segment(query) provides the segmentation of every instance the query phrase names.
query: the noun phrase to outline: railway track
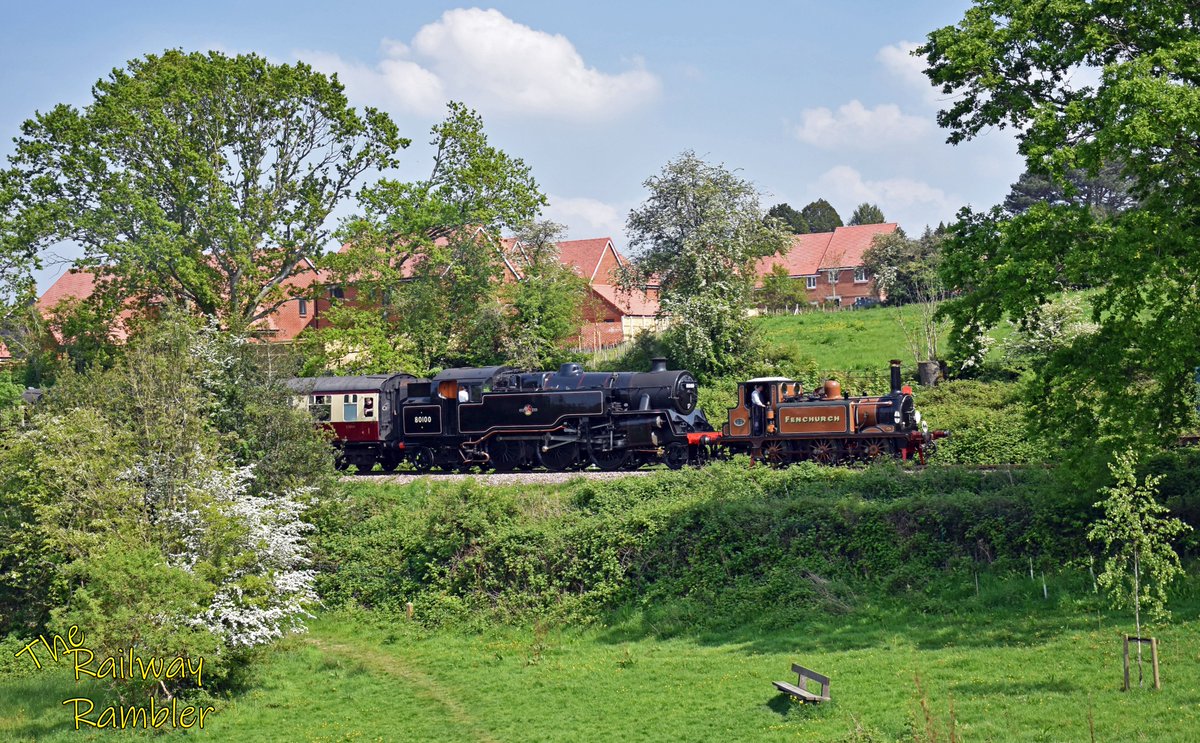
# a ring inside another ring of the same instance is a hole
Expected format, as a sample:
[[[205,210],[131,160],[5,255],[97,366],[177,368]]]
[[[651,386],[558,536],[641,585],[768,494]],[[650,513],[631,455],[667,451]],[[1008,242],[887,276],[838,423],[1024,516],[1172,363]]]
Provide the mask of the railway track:
[[[612,472],[595,470],[564,472],[539,471],[502,473],[488,472],[477,473],[435,472],[420,474],[413,472],[384,473],[380,472],[366,474],[344,475],[343,480],[354,482],[373,482],[403,484],[411,483],[423,478],[449,482],[473,480],[485,485],[535,484],[559,484],[578,478],[593,480],[611,480],[629,477],[640,477],[669,470],[659,467],[652,469],[626,470]],[[900,471],[911,474],[933,467],[955,468],[984,474],[997,473],[1008,473],[1052,468],[1047,464],[975,465],[915,465],[904,468]]]
[[[650,475],[654,472],[663,470],[647,470],[639,470],[610,472],[595,470],[568,472],[558,472],[540,471],[497,473],[493,472],[473,473],[454,473],[436,472],[420,474],[410,472],[390,473],[376,473],[343,476],[343,480],[358,482],[383,482],[403,485],[414,482],[422,478],[449,482],[473,480],[485,485],[540,484],[554,484],[563,483],[578,478],[593,480],[609,480]]]

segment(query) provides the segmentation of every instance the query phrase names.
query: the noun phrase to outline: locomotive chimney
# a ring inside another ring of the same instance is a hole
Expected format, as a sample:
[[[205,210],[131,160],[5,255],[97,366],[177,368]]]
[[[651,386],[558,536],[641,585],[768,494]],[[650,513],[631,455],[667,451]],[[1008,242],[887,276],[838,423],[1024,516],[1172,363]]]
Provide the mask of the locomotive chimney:
[[[890,361],[890,367],[891,393],[896,394],[900,392],[902,383],[901,376],[901,361],[894,359]]]
[[[650,372],[664,372],[668,370],[666,358],[656,357],[651,360]]]

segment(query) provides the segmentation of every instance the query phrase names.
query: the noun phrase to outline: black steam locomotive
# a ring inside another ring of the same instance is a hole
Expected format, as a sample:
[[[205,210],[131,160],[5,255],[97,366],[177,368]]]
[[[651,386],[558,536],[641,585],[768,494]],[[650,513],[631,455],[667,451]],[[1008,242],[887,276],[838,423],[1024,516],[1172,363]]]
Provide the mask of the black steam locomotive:
[[[578,364],[565,364],[556,371],[530,372],[502,366],[445,370],[429,381],[402,374],[290,380],[299,402],[332,430],[339,450],[338,465],[370,470],[376,463],[389,472],[406,459],[418,470],[489,467],[504,471],[542,466],[553,471],[569,471],[593,464],[606,471],[662,462],[674,469],[701,458],[718,435],[697,407],[698,385],[690,372],[668,370],[664,359],[655,359],[649,372],[584,372]]]

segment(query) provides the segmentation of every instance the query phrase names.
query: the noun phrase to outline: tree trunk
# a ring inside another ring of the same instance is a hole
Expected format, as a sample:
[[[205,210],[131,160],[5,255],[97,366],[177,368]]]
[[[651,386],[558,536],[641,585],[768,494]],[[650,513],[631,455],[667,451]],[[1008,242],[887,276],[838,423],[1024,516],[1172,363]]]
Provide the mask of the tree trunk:
[[[938,362],[934,360],[922,361],[918,363],[919,382],[923,386],[929,387],[935,386],[938,380],[940,372],[940,367]]]
[[[1139,554],[1136,546],[1133,553],[1134,565],[1134,569],[1133,573],[1134,585],[1135,627],[1138,639],[1137,643],[1137,657],[1139,689],[1143,684],[1142,651],[1140,619],[1140,569]]]

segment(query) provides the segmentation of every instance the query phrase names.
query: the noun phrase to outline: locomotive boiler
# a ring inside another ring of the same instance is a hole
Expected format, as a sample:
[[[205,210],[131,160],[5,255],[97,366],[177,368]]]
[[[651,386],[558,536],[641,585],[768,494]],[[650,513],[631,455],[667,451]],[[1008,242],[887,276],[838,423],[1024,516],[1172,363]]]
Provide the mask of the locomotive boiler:
[[[409,385],[408,396],[399,413],[405,446],[416,469],[487,466],[503,471],[540,466],[556,472],[582,468],[592,464],[607,471],[661,461],[672,467],[682,466],[697,455],[700,435],[714,431],[697,407],[698,386],[690,372],[667,370],[665,360],[656,360],[650,372],[585,373],[578,364],[564,364],[556,372],[528,372],[506,367],[446,369],[425,386],[421,384]]]

